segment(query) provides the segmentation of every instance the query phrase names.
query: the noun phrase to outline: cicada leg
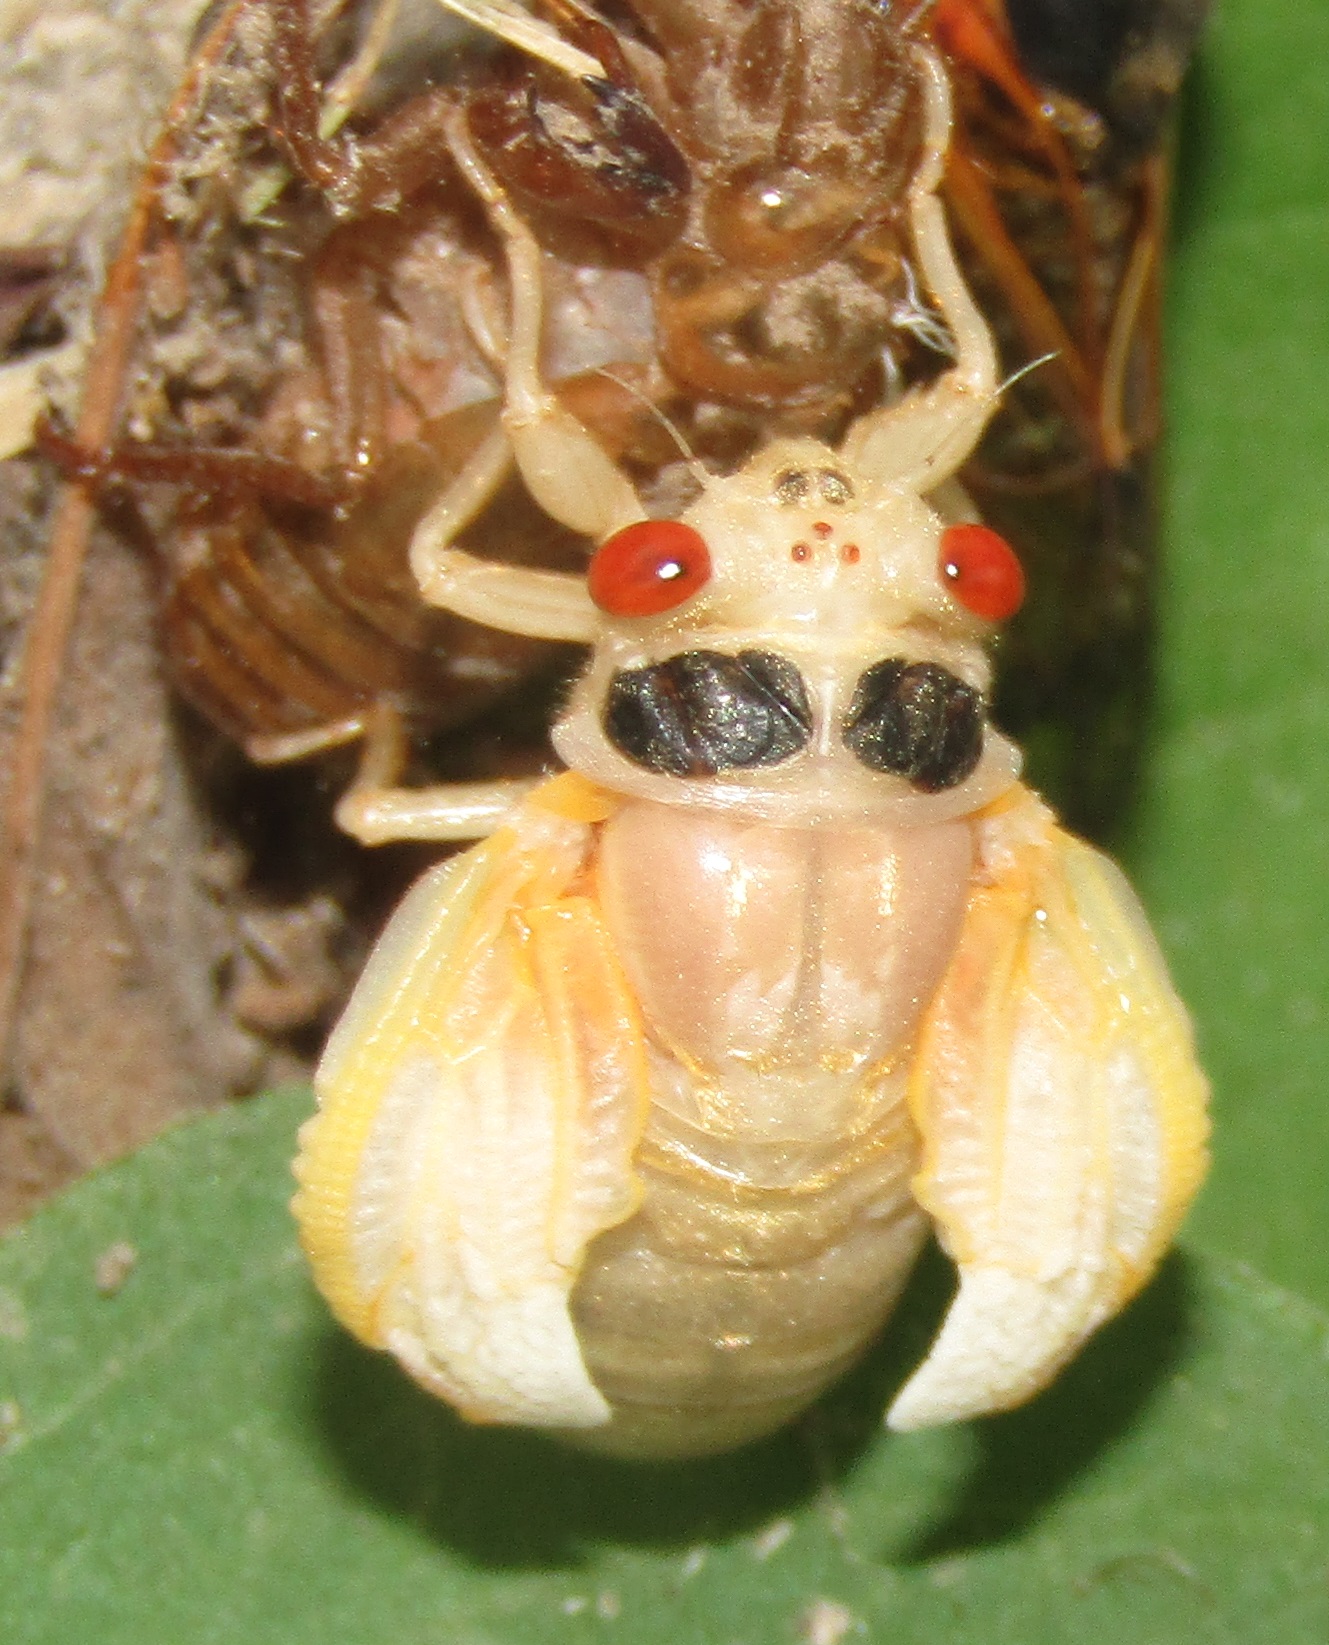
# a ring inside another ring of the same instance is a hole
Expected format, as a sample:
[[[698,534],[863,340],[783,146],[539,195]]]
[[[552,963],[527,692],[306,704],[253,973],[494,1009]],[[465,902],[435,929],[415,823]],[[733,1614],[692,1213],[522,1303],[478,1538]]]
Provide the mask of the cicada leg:
[[[924,155],[910,192],[910,214],[918,257],[926,284],[937,302],[953,339],[955,364],[927,388],[856,420],[842,447],[851,460],[875,474],[890,474],[919,489],[929,492],[952,477],[979,442],[999,394],[997,358],[990,330],[972,298],[955,259],[938,190],[942,178],[952,122],[950,87],[940,62],[930,51],[918,53],[925,102]]]
[[[506,431],[500,427],[481,444],[468,464],[419,523],[411,545],[411,563],[425,601],[500,630],[534,637],[586,643],[594,633],[595,614],[581,577],[565,573],[545,572],[486,561],[452,546],[457,536],[480,512],[497,491],[512,462],[512,444]]]
[[[338,802],[333,813],[339,827],[367,846],[405,840],[444,842],[470,840],[488,835],[535,785],[536,779],[495,780],[488,782],[444,784],[415,788],[401,786],[400,780],[406,763],[407,741],[400,715],[387,703],[378,703],[366,718],[361,761],[354,782]]]

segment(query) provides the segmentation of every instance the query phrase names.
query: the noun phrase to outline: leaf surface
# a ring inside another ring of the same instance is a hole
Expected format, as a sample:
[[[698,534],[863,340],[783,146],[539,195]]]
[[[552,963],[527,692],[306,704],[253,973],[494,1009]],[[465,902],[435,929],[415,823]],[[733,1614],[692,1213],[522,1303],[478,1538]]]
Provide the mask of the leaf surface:
[[[938,1275],[926,1276],[882,1353],[804,1425],[771,1442],[711,1463],[640,1468],[593,1461],[526,1434],[470,1428],[335,1330],[309,1289],[287,1215],[289,1138],[308,1097],[290,1092],[182,1129],[64,1197],[0,1247],[0,1396],[10,1433],[1,1460],[0,1631],[9,1645],[242,1642],[252,1644],[633,1640],[750,1645],[809,1636],[816,1607],[890,1641],[1028,1645],[1039,1639],[1238,1642],[1321,1640],[1329,1631],[1323,1530],[1329,1518],[1329,1322],[1318,1310],[1219,1260],[1175,1257],[1142,1302],[1100,1337],[1051,1394],[1023,1412],[974,1427],[889,1438],[878,1427],[887,1393],[921,1350],[936,1313]],[[121,1241],[134,1247],[138,1261],[114,1295],[97,1292],[97,1260]]]
[[[1258,1266],[1268,1277],[1329,1307],[1329,1242],[1324,1231],[1329,1158],[1324,1092],[1329,1059],[1329,949],[1324,930],[1329,891],[1329,430],[1329,78],[1329,8],[1272,0],[1226,0],[1217,8],[1188,98],[1178,185],[1168,364],[1171,429],[1159,700],[1144,801],[1125,859],[1153,916],[1199,1027],[1203,1054],[1215,1088],[1215,1168],[1189,1225],[1192,1236]]]

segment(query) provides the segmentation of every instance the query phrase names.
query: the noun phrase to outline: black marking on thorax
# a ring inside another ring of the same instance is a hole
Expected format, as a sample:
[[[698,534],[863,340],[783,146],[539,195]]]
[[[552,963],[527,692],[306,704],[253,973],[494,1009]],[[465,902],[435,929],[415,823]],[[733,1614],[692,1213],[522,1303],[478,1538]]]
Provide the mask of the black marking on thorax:
[[[984,704],[980,693],[938,664],[909,662],[899,658],[882,661],[863,672],[843,724],[844,742],[861,762],[873,769],[904,776],[923,792],[935,792],[961,784],[977,766],[983,750]]]
[[[646,769],[679,776],[698,777],[780,764],[808,747],[814,723],[805,683],[796,666],[776,654],[749,649],[734,655],[698,648],[640,668],[617,671],[611,680],[603,716],[604,733],[619,752]],[[896,658],[878,662],[861,675],[841,727],[842,740],[859,761],[871,769],[907,778],[920,791],[929,793],[956,786],[971,774],[983,753],[984,705],[982,694],[939,665]]]
[[[725,770],[757,768],[781,763],[805,747],[812,733],[812,716],[803,679],[794,665],[775,654],[751,650],[732,655],[701,649],[681,653],[660,663],[617,672],[611,681],[604,712],[604,728],[611,743],[631,760],[651,770],[687,777],[713,775]]]

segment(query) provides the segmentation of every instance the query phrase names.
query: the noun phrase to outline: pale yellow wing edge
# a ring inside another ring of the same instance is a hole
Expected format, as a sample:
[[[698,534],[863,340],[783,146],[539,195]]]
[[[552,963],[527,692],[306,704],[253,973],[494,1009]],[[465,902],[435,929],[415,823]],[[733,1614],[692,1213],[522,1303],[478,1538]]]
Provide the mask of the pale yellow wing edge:
[[[981,871],[955,957],[925,1020],[911,1082],[911,1105],[923,1139],[923,1159],[914,1190],[960,1270],[960,1287],[930,1353],[892,1405],[887,1421],[895,1429],[917,1428],[1009,1408],[1043,1388],[1097,1326],[1121,1308],[1153,1271],[1206,1172],[1208,1087],[1195,1055],[1192,1031],[1137,899],[1115,864],[1059,827],[1036,798],[1022,790],[980,825]]]
[[[640,1196],[631,1162],[648,1107],[645,1053],[636,1007],[585,879],[597,815],[584,794],[556,781],[532,795],[492,839],[425,875],[390,921],[316,1075],[320,1110],[301,1130],[294,1209],[316,1282],[339,1319],[363,1342],[391,1350],[413,1376],[474,1420],[563,1427],[603,1424],[610,1411],[586,1371],[570,1318],[569,1299],[586,1247],[597,1232],[630,1216]]]

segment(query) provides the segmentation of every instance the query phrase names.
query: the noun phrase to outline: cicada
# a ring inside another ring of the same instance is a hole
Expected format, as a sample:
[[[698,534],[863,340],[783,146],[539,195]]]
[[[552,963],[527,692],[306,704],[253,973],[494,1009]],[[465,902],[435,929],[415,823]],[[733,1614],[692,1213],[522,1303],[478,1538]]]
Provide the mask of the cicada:
[[[1000,400],[997,351],[958,268],[938,193],[951,123],[949,80],[935,52],[915,45],[910,58],[921,111],[920,159],[904,200],[911,256],[953,342],[953,364],[900,399],[861,412],[835,445],[807,436],[774,437],[733,474],[698,476],[699,496],[676,518],[651,518],[627,475],[547,387],[540,368],[542,260],[536,240],[458,118],[448,140],[506,250],[510,307],[502,426],[527,489],[551,518],[597,542],[587,578],[487,564],[453,545],[484,491],[460,482],[416,531],[411,560],[426,600],[508,631],[583,641],[591,657],[552,735],[568,771],[513,802],[509,789],[430,794],[435,833],[490,837],[425,875],[391,921],[319,1066],[319,1112],[302,1130],[295,1211],[317,1283],[344,1324],[474,1421],[537,1426],[630,1458],[708,1454],[770,1431],[804,1408],[859,1355],[886,1318],[930,1226],[959,1267],[959,1289],[933,1348],[889,1409],[898,1429],[1002,1410],[1029,1397],[1144,1283],[1205,1172],[1206,1089],[1186,1017],[1133,892],[1110,861],[1066,832],[1020,780],[1020,752],[991,721],[988,641],[1024,593],[1020,564],[955,482]],[[420,797],[362,794],[385,830]]]

